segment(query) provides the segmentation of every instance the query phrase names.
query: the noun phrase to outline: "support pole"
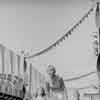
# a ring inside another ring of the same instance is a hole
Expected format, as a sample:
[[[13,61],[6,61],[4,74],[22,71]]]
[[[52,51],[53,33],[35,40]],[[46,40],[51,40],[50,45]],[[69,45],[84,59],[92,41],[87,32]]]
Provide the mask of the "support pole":
[[[30,64],[30,81],[29,90],[31,94],[32,92],[32,64]]]
[[[100,54],[100,27],[99,29],[99,33],[98,31],[99,38],[98,45],[99,43],[98,47],[99,45],[99,49],[98,52],[99,50],[98,54]]]

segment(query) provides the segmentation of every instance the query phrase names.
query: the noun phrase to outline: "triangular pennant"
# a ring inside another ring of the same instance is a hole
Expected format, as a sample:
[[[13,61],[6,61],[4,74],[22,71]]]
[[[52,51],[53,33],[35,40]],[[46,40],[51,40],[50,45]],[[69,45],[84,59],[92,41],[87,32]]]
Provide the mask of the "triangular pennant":
[[[83,22],[85,19],[85,15],[82,19]]]
[[[93,37],[97,39],[99,37],[97,35],[93,35]]]
[[[62,38],[58,41],[62,42],[63,40],[63,38]]]
[[[98,45],[99,44],[98,41],[94,41],[94,43],[93,41],[94,45]]]
[[[67,33],[71,34],[69,33],[74,31],[74,27]]]
[[[75,26],[72,28],[76,29],[77,25],[73,25]]]
[[[82,20],[80,20],[80,25],[82,22]]]
[[[92,11],[91,9],[88,13],[89,16]]]
[[[64,40],[67,38],[64,36],[63,39]]]
[[[68,34],[71,35],[71,31],[69,31]]]
[[[55,43],[54,45],[56,48],[57,44],[57,43]]]
[[[64,36],[68,37],[68,33]]]
[[[79,26],[79,22],[75,25],[78,26]]]

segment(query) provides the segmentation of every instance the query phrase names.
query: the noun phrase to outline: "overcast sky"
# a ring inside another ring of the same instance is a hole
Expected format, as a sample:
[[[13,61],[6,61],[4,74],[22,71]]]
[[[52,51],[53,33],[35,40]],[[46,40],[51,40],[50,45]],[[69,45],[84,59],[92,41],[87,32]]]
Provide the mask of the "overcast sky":
[[[54,42],[72,27],[87,11],[91,8],[92,4],[90,0],[8,0],[4,0],[0,1],[0,43],[4,44],[7,48],[12,49],[17,53],[19,53],[19,51],[24,49],[25,51],[31,53],[29,54],[33,54],[47,47]],[[96,58],[93,52],[93,47],[92,49],[93,44],[93,40],[92,36],[93,32],[97,31],[97,29],[95,25],[94,14],[95,16],[95,10],[78,28],[74,31],[69,39],[65,38],[67,39],[59,45],[54,49],[47,53],[39,57],[37,57],[31,60],[36,68],[43,73],[45,72],[47,65],[51,64],[55,65],[57,71],[64,79],[69,78],[74,76],[78,76],[85,73],[95,70],[96,70]],[[90,76],[87,80],[85,78],[80,81],[75,81],[74,84],[75,86],[81,84],[82,81],[83,84],[83,85],[89,82],[91,85],[91,82],[95,82],[96,78],[95,74],[92,78]]]

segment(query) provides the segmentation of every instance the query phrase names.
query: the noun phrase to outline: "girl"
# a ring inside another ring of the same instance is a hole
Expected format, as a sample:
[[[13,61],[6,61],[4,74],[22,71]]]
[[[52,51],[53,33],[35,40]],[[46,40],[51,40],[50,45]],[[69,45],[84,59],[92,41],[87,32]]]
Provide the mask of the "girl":
[[[48,100],[46,98],[46,94],[44,88],[40,87],[38,91],[38,94],[36,100]]]

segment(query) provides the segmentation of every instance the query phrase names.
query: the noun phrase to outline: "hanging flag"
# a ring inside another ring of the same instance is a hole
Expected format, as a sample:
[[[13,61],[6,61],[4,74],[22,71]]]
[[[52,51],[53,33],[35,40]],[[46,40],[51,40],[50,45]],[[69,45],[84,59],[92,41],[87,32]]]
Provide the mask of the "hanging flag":
[[[27,63],[25,57],[24,59],[24,72],[26,72],[27,68]]]
[[[71,31],[69,31],[68,34],[71,35]],[[73,27],[72,31],[74,29]]]
[[[0,50],[1,56],[2,68],[2,73],[6,72],[5,71],[5,49],[6,49],[1,43],[0,45]]]
[[[92,36],[96,39],[98,39],[98,38],[97,34]]]
[[[64,36],[68,37],[68,33]]]
[[[98,48],[94,48],[94,52],[97,57],[99,53],[98,51]]]
[[[100,28],[100,14],[99,7],[99,3],[97,3],[97,6],[95,16],[95,20],[97,28]]]

